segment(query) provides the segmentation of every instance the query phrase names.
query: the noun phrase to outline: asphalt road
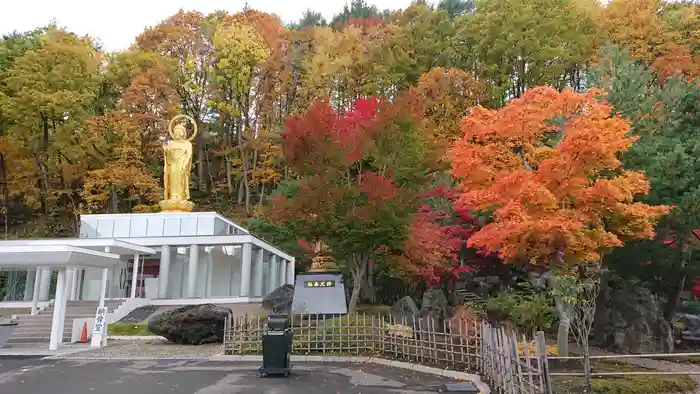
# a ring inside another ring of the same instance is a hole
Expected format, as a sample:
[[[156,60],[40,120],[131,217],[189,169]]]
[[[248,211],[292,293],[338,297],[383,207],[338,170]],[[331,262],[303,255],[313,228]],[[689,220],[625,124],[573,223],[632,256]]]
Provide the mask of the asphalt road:
[[[180,360],[139,361],[73,360],[42,360],[38,359],[10,360],[0,359],[0,393],[33,394],[48,392],[55,394],[272,394],[364,394],[395,393],[419,394],[435,393],[445,383],[450,383],[449,379],[420,373],[372,364],[296,364],[289,378],[275,377],[260,378],[257,372],[258,364],[244,363]]]

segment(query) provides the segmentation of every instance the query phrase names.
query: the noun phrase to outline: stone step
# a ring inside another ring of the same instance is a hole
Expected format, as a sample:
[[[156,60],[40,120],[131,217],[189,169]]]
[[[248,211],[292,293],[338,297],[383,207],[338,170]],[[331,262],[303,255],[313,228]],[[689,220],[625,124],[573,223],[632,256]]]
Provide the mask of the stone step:
[[[46,309],[37,315],[20,315],[18,320],[19,326],[12,335],[7,343],[27,343],[48,342],[50,338],[54,309],[55,308],[51,307]],[[70,342],[73,323],[73,319],[90,318],[94,317],[98,306],[98,301],[68,301],[65,313],[65,319],[63,327],[63,342]],[[105,301],[105,305],[111,313],[125,302],[121,300]]]

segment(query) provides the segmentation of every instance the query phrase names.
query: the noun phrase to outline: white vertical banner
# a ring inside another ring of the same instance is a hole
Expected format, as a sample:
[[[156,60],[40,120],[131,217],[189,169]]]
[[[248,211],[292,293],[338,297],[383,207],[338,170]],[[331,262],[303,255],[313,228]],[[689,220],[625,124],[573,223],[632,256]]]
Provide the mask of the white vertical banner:
[[[107,306],[101,306],[97,308],[95,317],[95,321],[93,327],[91,341],[91,347],[102,347],[106,345],[107,333]]]

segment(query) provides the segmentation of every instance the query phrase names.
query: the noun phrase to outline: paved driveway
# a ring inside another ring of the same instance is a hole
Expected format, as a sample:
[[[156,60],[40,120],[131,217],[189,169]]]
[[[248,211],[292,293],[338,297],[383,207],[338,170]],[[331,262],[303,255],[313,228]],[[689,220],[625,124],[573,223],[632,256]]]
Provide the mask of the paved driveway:
[[[450,379],[420,373],[372,364],[296,364],[289,378],[270,377],[261,379],[257,373],[258,364],[183,360],[139,361],[70,360],[0,360],[0,393],[33,394],[48,392],[55,394],[272,394],[324,394],[435,393],[445,383],[449,383]]]

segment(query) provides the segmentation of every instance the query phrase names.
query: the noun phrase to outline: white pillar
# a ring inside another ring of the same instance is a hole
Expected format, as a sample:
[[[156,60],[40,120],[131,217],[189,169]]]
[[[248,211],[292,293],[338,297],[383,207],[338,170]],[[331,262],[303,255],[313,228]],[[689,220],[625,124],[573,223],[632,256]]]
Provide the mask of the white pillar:
[[[24,298],[23,296],[24,301],[28,301],[33,299],[33,292],[35,280],[35,271],[37,270],[32,269],[28,269],[26,275],[24,291]]]
[[[287,261],[283,259],[282,258],[279,264],[280,268],[279,277],[279,286],[286,284],[287,276],[287,272],[286,274],[287,268]]]
[[[41,267],[37,267],[34,280],[35,285],[33,289],[33,294],[31,311],[31,315],[36,315],[38,310],[38,304],[40,293],[40,288],[41,278],[43,270]]]
[[[70,294],[70,281],[72,276],[75,269],[68,267],[66,270],[66,276],[62,290],[59,288],[57,283],[56,291],[57,295],[60,289],[63,294],[63,305],[64,305],[61,309],[61,315],[60,319],[61,323],[59,331],[59,336],[61,344],[64,336],[65,320],[67,305],[68,298]]]
[[[190,245],[189,263],[188,268],[187,293],[187,298],[195,298],[196,296],[197,277],[199,257],[199,249],[198,245]]]
[[[42,268],[42,272],[40,284],[40,288],[39,301],[48,301],[49,299],[52,272],[50,268]]]
[[[105,299],[107,294],[107,285],[109,274],[109,269],[105,267],[102,271],[101,285],[99,297],[99,308],[104,307],[105,303]]]
[[[70,296],[71,294],[70,289],[72,288],[73,282],[73,276],[75,269],[71,267],[67,267],[66,276],[66,300],[71,300]]]
[[[78,298],[78,290],[79,274],[81,270],[78,268],[73,268],[72,271],[71,280],[71,284],[69,292],[70,296],[69,299],[72,300],[77,300]]]
[[[253,278],[253,283],[252,296],[264,296],[263,291],[263,260],[265,251],[261,248],[259,248],[256,253],[255,258],[255,268]]]
[[[162,248],[161,255],[159,272],[158,289],[158,299],[166,299],[168,294],[167,290],[169,278],[170,261],[170,257],[171,251],[170,246],[163,245]]]
[[[293,257],[292,260],[286,262],[287,267],[286,270],[286,276],[287,274],[286,282],[287,284],[294,285],[295,279],[295,261]]]
[[[65,293],[64,289],[66,282],[66,268],[63,267],[58,270],[56,293],[53,312],[50,339],[49,350],[57,350],[59,345],[62,341],[61,332],[61,328],[63,325],[63,310],[65,307],[65,298],[64,300]]]
[[[83,269],[81,268],[76,268],[75,273],[75,284],[73,298],[75,300],[79,300],[81,299],[82,291],[82,285]]]
[[[276,283],[278,276],[278,257],[272,253],[269,258],[268,271],[268,293],[273,291],[278,287]]]
[[[252,248],[252,243],[244,243],[242,249],[241,272],[241,276],[240,297],[246,297],[250,296],[251,272]]]
[[[131,291],[130,298],[136,298],[136,291],[138,283],[139,271],[139,258],[141,257],[137,253],[134,257],[134,261],[132,269]]]

